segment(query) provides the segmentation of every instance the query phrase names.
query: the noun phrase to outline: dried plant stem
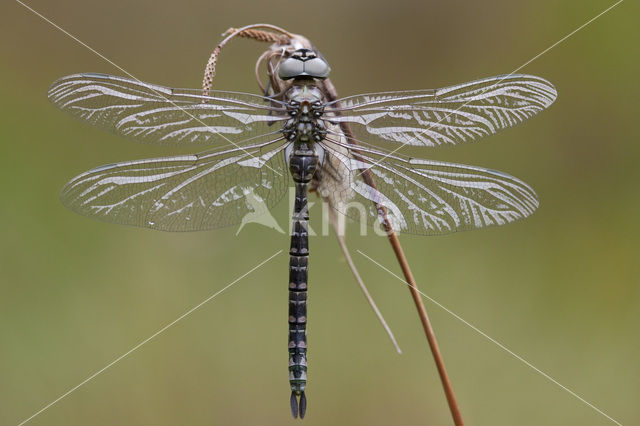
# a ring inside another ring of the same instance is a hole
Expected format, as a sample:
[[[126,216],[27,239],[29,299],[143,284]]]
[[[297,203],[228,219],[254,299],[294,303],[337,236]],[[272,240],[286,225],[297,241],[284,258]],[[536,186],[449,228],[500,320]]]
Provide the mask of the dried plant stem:
[[[352,272],[365,297],[388,335],[398,354],[402,354],[402,351],[398,344],[396,339],[381,313],[363,281],[351,257],[345,241],[344,236],[341,232],[338,225],[338,220],[333,209],[329,208],[329,213],[332,225],[336,234],[337,239],[348,265]],[[329,202],[326,199],[325,202]]]
[[[457,426],[464,425],[458,404],[453,391],[436,338],[416,283],[398,238],[388,218],[385,207],[374,202],[382,219],[382,224],[387,234],[393,250],[399,263],[418,312],[423,328],[435,362],[454,423]],[[349,143],[357,145],[357,141],[348,123],[341,121],[340,126]],[[337,92],[331,81],[327,79],[323,83],[330,101],[338,101]],[[369,169],[365,169],[362,173],[363,180],[374,189],[378,188]],[[352,153],[356,159],[365,162],[354,149]]]
[[[204,96],[208,96],[210,92],[215,75],[217,59],[223,47],[234,37],[243,37],[252,39],[263,42],[275,42],[279,40],[283,37],[287,39],[293,36],[285,30],[276,26],[268,24],[254,24],[239,28],[230,28],[222,35],[226,36],[216,47],[211,54],[206,66],[203,78],[202,88]],[[274,32],[281,33],[278,35]],[[261,30],[260,28],[268,30]]]
[[[399,263],[418,312],[429,345],[442,383],[443,388],[455,426],[461,426],[464,424],[462,418],[444,363],[434,332],[417,286],[402,248],[396,234],[391,232],[388,237],[394,252]]]

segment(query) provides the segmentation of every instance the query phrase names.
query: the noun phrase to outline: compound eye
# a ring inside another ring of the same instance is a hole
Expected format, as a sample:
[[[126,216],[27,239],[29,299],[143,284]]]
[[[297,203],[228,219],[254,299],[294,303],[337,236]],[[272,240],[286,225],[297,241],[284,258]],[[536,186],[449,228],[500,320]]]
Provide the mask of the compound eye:
[[[294,78],[300,75],[304,72],[304,63],[300,60],[296,58],[292,57],[283,61],[279,66],[278,71],[278,75],[281,79],[285,80],[289,79]]]
[[[330,72],[330,68],[327,62],[320,58],[317,57],[310,60],[304,61],[304,71],[310,76],[317,78],[327,78]]]

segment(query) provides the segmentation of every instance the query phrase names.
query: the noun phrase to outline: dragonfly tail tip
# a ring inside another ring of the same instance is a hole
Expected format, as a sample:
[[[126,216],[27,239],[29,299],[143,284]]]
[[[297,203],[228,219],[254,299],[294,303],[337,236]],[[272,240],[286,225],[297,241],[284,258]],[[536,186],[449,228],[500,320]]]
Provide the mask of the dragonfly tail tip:
[[[306,411],[306,396],[304,391],[299,394],[300,398],[298,402],[298,394],[293,390],[291,394],[290,401],[291,411],[293,418],[298,418],[303,419],[305,415]]]
[[[296,395],[294,391],[292,391],[291,394],[290,400],[291,412],[294,419],[298,417],[298,403]]]
[[[305,415],[306,411],[306,396],[304,391],[303,391],[300,396],[299,407],[299,413],[300,419],[303,419]]]

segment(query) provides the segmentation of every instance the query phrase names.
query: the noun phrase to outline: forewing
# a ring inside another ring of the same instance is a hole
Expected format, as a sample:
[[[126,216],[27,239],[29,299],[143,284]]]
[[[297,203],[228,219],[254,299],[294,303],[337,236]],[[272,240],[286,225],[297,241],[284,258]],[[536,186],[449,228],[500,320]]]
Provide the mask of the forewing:
[[[383,206],[395,231],[415,234],[434,235],[506,224],[531,215],[538,206],[537,196],[531,187],[514,177],[498,171],[465,165],[433,161],[386,157],[371,150],[352,152],[326,144],[327,148],[319,191],[336,210],[355,220],[380,227]]]
[[[516,74],[489,78],[440,89],[412,91],[375,93],[344,98],[337,104],[327,106],[325,116],[329,121],[349,123],[356,139],[364,141],[373,141],[372,137],[381,139],[384,146],[387,141],[409,145],[431,147],[469,142],[519,123],[543,110],[553,103],[557,95],[555,88],[548,81],[536,76]]]
[[[77,213],[109,222],[144,227],[166,231],[189,231],[213,229],[240,223],[247,214],[258,215],[264,213],[278,202],[286,192],[288,181],[282,143],[266,147],[248,147],[218,152],[125,162],[95,168],[72,179],[62,190],[61,199],[64,205]]]
[[[48,97],[53,104],[77,118],[93,125],[142,142],[174,146],[215,144],[219,145],[255,143],[262,135],[278,133],[282,126],[276,124],[284,119],[284,110],[280,102],[250,94],[218,91],[211,91],[209,96],[204,96],[201,90],[167,88],[126,78],[99,74],[78,74],[65,77],[55,82],[49,90]]]

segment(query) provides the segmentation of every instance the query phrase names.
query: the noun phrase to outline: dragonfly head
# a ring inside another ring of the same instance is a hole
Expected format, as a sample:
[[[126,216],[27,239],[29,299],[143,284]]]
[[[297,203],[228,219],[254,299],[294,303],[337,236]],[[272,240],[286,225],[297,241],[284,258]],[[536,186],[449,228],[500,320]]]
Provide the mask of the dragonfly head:
[[[323,79],[328,77],[330,70],[329,64],[313,50],[303,48],[296,50],[286,59],[281,63],[278,69],[278,76],[283,80],[302,78],[314,78]]]

